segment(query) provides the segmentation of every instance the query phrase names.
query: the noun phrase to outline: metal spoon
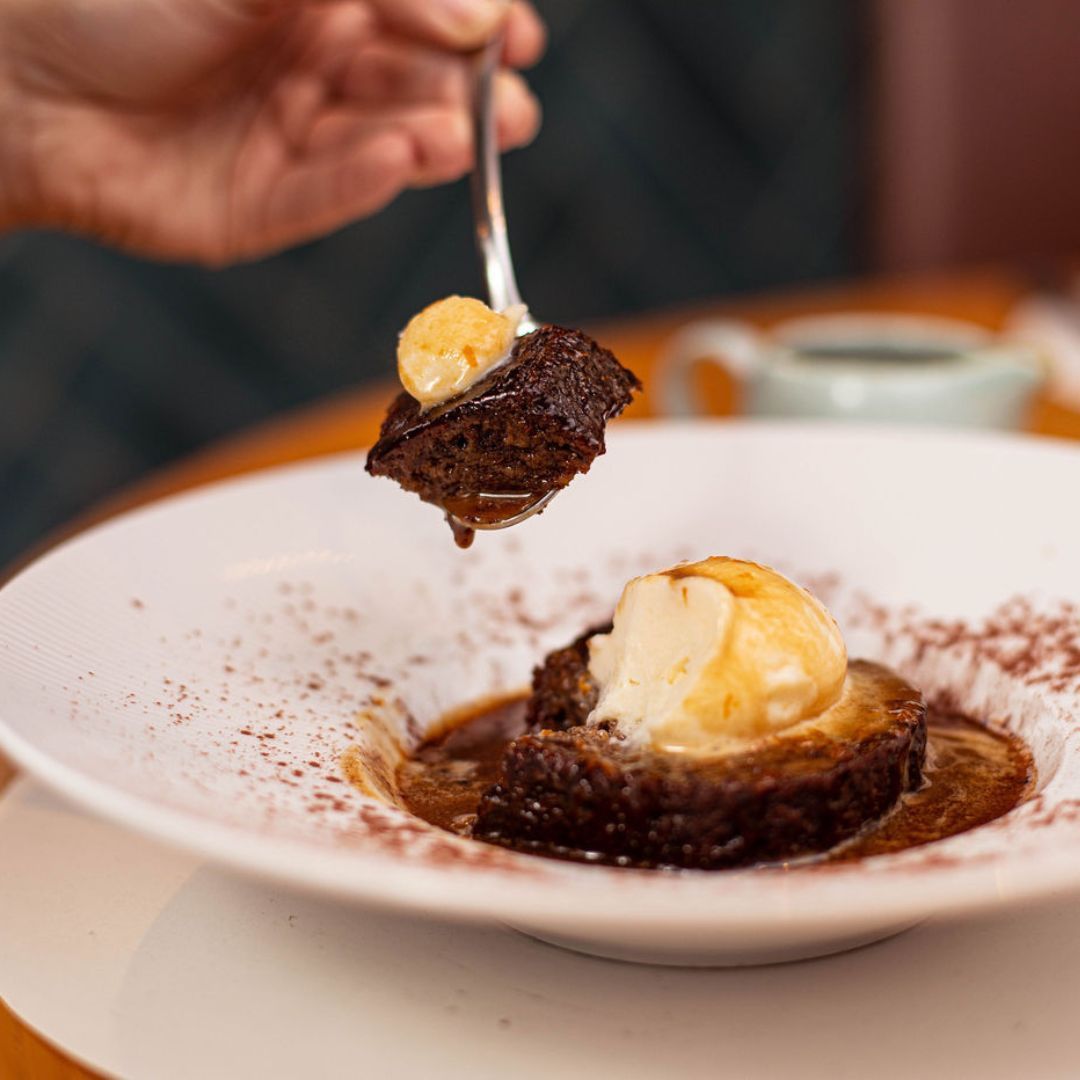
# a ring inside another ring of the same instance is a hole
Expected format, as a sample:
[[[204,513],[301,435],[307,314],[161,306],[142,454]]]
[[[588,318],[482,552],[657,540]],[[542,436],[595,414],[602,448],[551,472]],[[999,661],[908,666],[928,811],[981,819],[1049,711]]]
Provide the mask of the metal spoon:
[[[521,337],[540,328],[522,300],[516,280],[510,251],[503,200],[500,161],[495,119],[494,78],[503,49],[503,37],[499,35],[475,56],[473,72],[472,120],[476,162],[470,182],[476,241],[488,292],[489,306],[499,312],[518,304],[526,308],[515,335]],[[486,507],[490,513],[501,505],[502,510],[522,507],[504,518],[499,512],[490,516],[445,510],[456,536],[462,537],[472,530],[496,530],[516,525],[542,510],[557,492],[552,490],[542,494],[509,492],[479,493],[472,499],[478,507]]]
[[[472,120],[476,162],[470,180],[476,241],[489,296],[489,305],[499,312],[514,305],[524,305],[516,280],[510,251],[503,200],[499,150],[497,140],[494,95],[494,78],[503,49],[503,38],[501,34],[475,56],[473,72]],[[526,307],[525,313],[518,327],[517,336],[521,337],[540,328]]]

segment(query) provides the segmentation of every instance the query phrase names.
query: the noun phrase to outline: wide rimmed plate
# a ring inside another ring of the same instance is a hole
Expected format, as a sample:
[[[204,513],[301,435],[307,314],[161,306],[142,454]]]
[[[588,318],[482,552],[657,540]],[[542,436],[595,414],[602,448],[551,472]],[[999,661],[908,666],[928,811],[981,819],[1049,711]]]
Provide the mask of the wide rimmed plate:
[[[1080,512],[1080,450],[1022,438],[804,425],[642,423],[612,431],[608,453],[539,518],[459,552],[434,510],[363,473],[361,454],[273,471],[159,503],[86,533],[33,565],[0,592],[0,748],[46,784],[97,813],[236,867],[327,894],[450,917],[503,920],[555,941],[628,957],[688,962],[745,961],[809,955],[873,939],[934,913],[959,913],[1080,885],[1080,763],[1076,716],[1080,683]],[[413,742],[446,712],[468,701],[523,686],[537,657],[608,613],[625,579],[640,570],[714,553],[738,554],[771,563],[816,588],[842,621],[851,652],[893,663],[934,698],[1022,734],[1035,751],[1040,777],[1038,796],[990,827],[922,848],[861,863],[727,873],[653,873],[541,860],[442,834],[345,781],[341,756],[357,746],[375,787],[393,741]]]

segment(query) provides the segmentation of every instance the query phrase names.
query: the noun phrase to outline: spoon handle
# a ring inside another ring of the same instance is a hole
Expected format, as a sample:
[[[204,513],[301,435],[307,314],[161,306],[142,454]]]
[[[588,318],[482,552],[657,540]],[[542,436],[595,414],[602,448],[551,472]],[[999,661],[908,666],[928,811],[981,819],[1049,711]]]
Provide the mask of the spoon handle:
[[[477,246],[492,308],[500,311],[523,302],[517,284],[510,251],[504,208],[494,102],[494,78],[503,48],[503,38],[501,34],[476,54],[473,64],[472,120],[476,161],[470,183]],[[519,327],[519,335],[536,329],[537,325],[527,313]]]

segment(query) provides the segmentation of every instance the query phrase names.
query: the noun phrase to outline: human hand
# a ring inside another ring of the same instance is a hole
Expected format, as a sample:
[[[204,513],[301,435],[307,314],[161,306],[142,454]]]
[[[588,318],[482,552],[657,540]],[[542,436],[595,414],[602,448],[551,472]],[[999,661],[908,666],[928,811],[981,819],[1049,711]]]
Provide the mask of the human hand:
[[[505,24],[507,69],[535,62],[545,43],[542,23],[524,0],[95,0],[0,0],[0,225],[62,227],[152,257],[219,265],[260,255],[327,232],[379,209],[404,189],[454,180],[471,167],[467,56]],[[539,107],[519,75],[508,69],[498,75],[496,99],[500,142],[506,149],[531,141],[539,124]]]

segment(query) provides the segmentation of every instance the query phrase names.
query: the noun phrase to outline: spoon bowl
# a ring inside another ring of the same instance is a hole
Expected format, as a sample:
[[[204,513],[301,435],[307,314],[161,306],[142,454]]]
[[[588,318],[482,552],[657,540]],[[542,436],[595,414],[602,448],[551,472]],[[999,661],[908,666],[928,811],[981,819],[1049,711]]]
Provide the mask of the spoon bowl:
[[[446,510],[457,522],[473,530],[497,530],[517,524],[543,509],[556,493],[557,488],[540,493],[483,493],[464,499],[447,501]]]

